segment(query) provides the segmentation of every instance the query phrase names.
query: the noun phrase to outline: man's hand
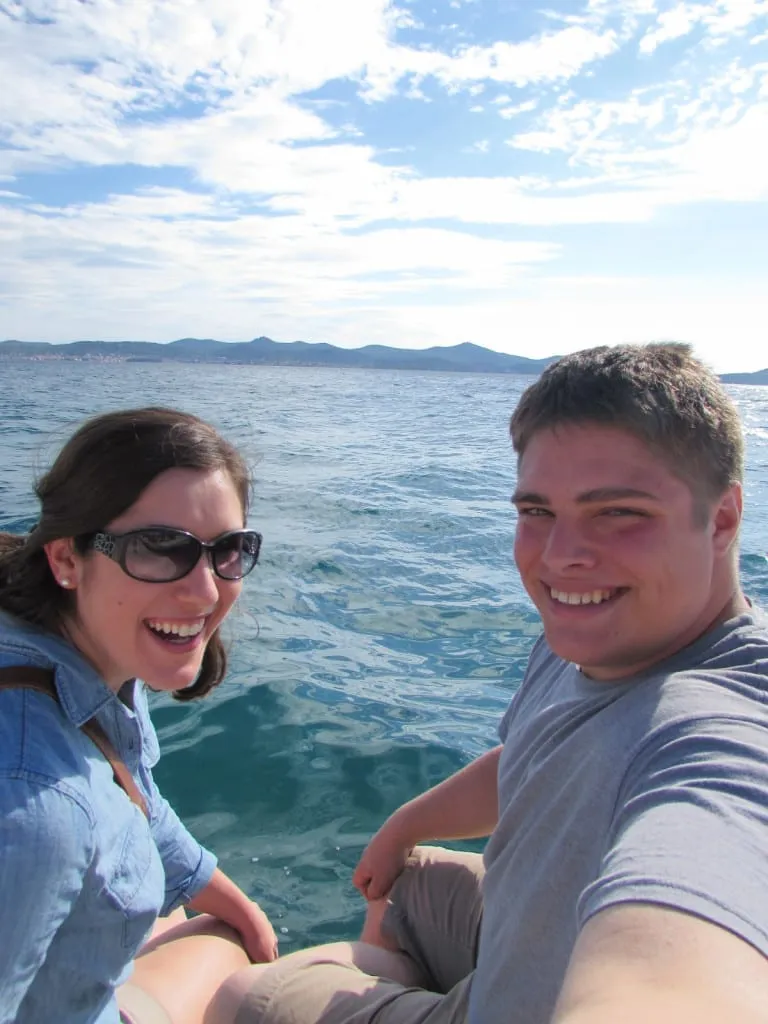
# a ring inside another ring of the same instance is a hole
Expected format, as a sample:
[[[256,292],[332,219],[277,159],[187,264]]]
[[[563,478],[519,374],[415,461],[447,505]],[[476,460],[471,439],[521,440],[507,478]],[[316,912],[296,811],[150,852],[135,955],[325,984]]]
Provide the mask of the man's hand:
[[[369,842],[353,875],[353,883],[368,901],[386,896],[402,870],[413,847],[421,842],[471,838],[490,835],[498,822],[498,765],[502,747],[498,745],[479,757],[447,779],[402,806],[391,815]]]
[[[387,895],[396,879],[403,870],[415,841],[406,837],[397,811],[375,834],[367,845],[353,874],[352,881],[355,886],[367,900],[374,900]]]

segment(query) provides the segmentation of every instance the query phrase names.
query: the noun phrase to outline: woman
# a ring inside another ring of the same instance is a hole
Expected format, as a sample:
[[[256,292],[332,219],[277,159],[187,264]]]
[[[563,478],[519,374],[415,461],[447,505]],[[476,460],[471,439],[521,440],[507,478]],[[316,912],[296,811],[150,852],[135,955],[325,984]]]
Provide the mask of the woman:
[[[150,408],[105,414],[88,421],[72,437],[35,489],[41,505],[39,522],[27,537],[0,533],[0,913],[0,1023],[115,1024],[201,1024],[213,993],[226,975],[252,961],[271,961],[278,955],[275,934],[265,914],[215,866],[215,858],[192,838],[157,790],[150,770],[160,756],[142,683],[184,701],[205,695],[225,677],[226,657],[219,631],[259,555],[260,535],[245,528],[250,482],[244,459],[214,429],[194,416],[167,409]],[[202,915],[186,921],[185,905]]]

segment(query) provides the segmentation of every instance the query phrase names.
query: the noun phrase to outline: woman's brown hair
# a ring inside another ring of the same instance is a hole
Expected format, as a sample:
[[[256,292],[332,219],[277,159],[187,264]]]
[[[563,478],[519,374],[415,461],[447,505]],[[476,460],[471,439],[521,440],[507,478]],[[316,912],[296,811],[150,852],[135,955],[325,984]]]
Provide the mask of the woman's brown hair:
[[[75,594],[58,586],[51,572],[43,546],[53,540],[71,536],[79,553],[86,551],[86,537],[103,528],[131,507],[149,484],[161,473],[174,468],[227,472],[240,499],[245,522],[248,512],[251,482],[248,468],[240,453],[211,426],[192,414],[165,408],[151,407],[102,414],[85,422],[63,447],[50,469],[36,482],[35,491],[41,506],[39,521],[29,534],[22,536],[0,532],[0,610],[54,633],[62,633],[64,620],[75,611]],[[200,672],[194,684],[173,694],[182,702],[202,696],[219,684],[226,673],[227,657],[218,629],[206,647]]]

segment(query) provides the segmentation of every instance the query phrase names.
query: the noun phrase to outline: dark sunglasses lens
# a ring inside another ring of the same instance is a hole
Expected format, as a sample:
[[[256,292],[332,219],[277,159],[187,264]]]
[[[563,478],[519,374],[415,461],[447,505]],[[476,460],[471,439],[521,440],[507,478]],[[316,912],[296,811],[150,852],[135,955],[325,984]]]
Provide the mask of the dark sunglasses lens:
[[[216,543],[213,550],[214,565],[217,573],[223,578],[233,580],[240,579],[248,574],[254,567],[258,558],[261,539],[257,533],[249,531],[240,533],[234,533],[221,538]]]
[[[148,529],[136,533],[127,540],[124,556],[125,567],[128,573],[138,579],[151,582],[165,582],[177,579],[189,572],[198,560],[201,548],[197,540],[179,531],[168,529]]]

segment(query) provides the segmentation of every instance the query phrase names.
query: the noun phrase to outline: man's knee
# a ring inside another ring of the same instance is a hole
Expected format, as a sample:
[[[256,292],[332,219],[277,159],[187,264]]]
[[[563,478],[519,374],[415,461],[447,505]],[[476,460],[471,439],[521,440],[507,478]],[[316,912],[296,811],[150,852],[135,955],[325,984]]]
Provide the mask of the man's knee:
[[[400,948],[395,936],[382,929],[382,923],[388,907],[388,896],[376,900],[372,900],[367,903],[366,916],[361,936],[361,941],[396,953]]]
[[[380,925],[382,935],[395,942],[395,948],[406,953],[430,982],[429,987],[439,992],[446,992],[474,970],[482,915],[482,881],[484,873],[482,858],[479,854],[466,853],[435,847],[421,846],[414,849],[405,869],[393,886]]]

